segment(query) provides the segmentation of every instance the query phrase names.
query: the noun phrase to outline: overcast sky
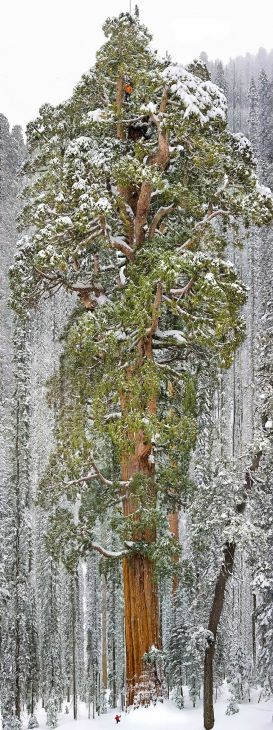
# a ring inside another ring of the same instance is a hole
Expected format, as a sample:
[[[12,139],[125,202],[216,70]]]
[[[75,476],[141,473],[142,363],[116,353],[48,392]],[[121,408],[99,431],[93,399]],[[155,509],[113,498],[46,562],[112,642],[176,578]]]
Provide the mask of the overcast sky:
[[[104,41],[101,26],[106,17],[115,15],[130,8],[130,0],[0,0],[0,112],[7,116],[11,125],[18,123],[25,126],[26,122],[35,117],[41,104],[45,102],[57,103],[68,97],[82,73],[93,64],[96,51]],[[249,0],[138,0],[141,18],[148,26],[154,37],[154,45],[163,53],[168,50],[174,60],[188,62],[205,50],[211,59],[220,58],[226,61],[231,57],[249,52],[255,53],[261,46],[269,50],[273,47],[273,0],[255,0],[255,5]],[[136,3],[132,0],[132,11]]]

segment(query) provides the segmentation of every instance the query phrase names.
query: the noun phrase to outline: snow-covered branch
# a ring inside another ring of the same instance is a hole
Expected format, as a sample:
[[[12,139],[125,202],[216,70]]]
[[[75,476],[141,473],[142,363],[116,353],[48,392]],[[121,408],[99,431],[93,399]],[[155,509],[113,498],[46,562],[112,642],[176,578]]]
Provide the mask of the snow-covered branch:
[[[110,241],[110,246],[115,249],[122,252],[124,254],[128,261],[133,262],[135,258],[133,249],[120,237],[115,237],[110,236],[109,243]]]
[[[100,545],[98,543],[92,542],[90,544],[90,548],[98,552],[104,556],[105,557],[118,559],[123,558],[128,555],[129,551],[128,550],[112,551],[104,548]]]
[[[130,480],[124,481],[113,481],[105,477],[102,473],[99,468],[93,460],[91,460],[91,465],[95,472],[89,472],[81,477],[78,478],[65,483],[64,484],[65,488],[75,485],[96,479],[98,479],[104,484],[111,487],[115,484],[119,485],[125,488],[129,486]]]

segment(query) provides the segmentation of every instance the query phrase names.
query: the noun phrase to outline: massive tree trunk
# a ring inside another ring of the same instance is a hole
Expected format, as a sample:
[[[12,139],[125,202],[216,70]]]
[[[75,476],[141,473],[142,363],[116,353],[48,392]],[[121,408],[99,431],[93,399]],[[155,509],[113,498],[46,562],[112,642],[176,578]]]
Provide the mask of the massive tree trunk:
[[[145,554],[137,553],[123,560],[125,623],[127,704],[132,705],[134,703],[149,704],[151,697],[162,695],[162,682],[155,665],[144,665],[142,656],[153,647],[161,649],[158,594],[153,574],[154,570],[152,563]],[[134,453],[123,456],[122,465],[122,479],[127,480],[136,474],[140,472],[150,479],[148,488],[147,501],[155,499],[154,480],[154,466],[149,460],[151,446],[145,442],[141,433],[136,437]],[[153,529],[147,529],[141,532],[136,518],[135,538],[136,542],[142,541],[149,544],[157,538]],[[135,511],[135,499],[129,496],[124,502],[124,516],[132,515]]]
[[[153,567],[150,561],[144,556],[134,556],[124,560],[123,572],[124,582],[125,626],[126,650],[127,696],[127,704],[149,704],[151,699],[157,696],[162,696],[162,681],[155,664],[146,666],[143,662],[143,655],[148,652],[152,647],[161,648],[161,644],[159,628],[159,613],[158,598],[153,577]]]

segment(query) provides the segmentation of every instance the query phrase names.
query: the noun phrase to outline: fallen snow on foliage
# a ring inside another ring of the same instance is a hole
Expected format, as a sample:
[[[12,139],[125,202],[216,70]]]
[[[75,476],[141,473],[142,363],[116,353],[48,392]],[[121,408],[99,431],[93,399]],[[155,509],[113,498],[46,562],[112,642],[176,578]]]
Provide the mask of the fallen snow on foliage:
[[[257,187],[256,185],[257,190],[260,194],[261,195],[268,199],[272,199],[273,195],[272,191],[270,188],[263,185],[258,182],[257,183]]]
[[[98,108],[96,109],[88,112],[88,116],[91,121],[98,122],[102,121],[105,116],[105,112],[100,108]]]
[[[126,714],[118,710],[121,715],[121,721],[119,725],[119,730],[166,730],[170,727],[174,730],[203,730],[202,709],[202,703],[195,709],[189,707],[180,711],[171,701],[147,709],[143,708],[133,711]],[[215,730],[270,730],[273,726],[272,720],[273,702],[244,704],[240,706],[239,714],[228,716],[224,713],[227,705],[226,701],[217,701],[215,709],[216,718],[215,725]],[[60,714],[58,727],[65,730],[110,730],[117,726],[114,718],[116,711],[112,710],[94,720],[87,717],[87,711],[84,705],[80,705],[79,712],[79,719],[76,723],[73,719],[71,707],[69,714]],[[40,710],[37,714],[41,730],[46,730],[46,720],[44,710]],[[27,730],[27,721],[23,725],[23,730]]]
[[[170,65],[164,72],[165,77],[169,82],[171,86],[171,90],[179,96],[182,101],[185,108],[184,117],[188,117],[192,115],[198,116],[202,124],[204,124],[216,118],[221,118],[224,122],[226,118],[227,104],[225,95],[218,87],[209,80],[204,81],[195,76],[180,65]]]

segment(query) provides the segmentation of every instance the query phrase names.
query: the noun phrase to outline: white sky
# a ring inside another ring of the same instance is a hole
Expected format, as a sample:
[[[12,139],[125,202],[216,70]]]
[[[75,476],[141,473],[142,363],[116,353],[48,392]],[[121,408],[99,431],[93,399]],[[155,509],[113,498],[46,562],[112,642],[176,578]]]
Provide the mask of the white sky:
[[[129,0],[0,0],[0,112],[7,116],[11,125],[19,123],[24,126],[26,122],[35,117],[41,104],[45,102],[57,103],[68,97],[83,72],[93,64],[96,51],[104,41],[101,27],[106,17],[116,15],[129,9]],[[174,60],[187,63],[204,50],[212,60],[219,57],[226,61],[231,57],[249,52],[254,53],[262,46],[269,50],[273,47],[273,0],[255,0],[255,5],[249,0],[137,0],[142,21],[147,24],[154,37],[154,45],[163,53],[168,50]],[[132,0],[132,10],[136,3]]]

